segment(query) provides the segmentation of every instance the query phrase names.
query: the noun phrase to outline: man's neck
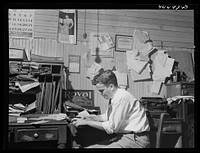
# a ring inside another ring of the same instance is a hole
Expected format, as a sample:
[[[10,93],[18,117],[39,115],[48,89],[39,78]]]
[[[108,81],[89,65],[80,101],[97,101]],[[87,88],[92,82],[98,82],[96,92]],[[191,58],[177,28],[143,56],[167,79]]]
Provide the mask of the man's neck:
[[[115,94],[119,88],[117,87],[115,88],[114,88],[112,97],[111,98],[112,100]]]

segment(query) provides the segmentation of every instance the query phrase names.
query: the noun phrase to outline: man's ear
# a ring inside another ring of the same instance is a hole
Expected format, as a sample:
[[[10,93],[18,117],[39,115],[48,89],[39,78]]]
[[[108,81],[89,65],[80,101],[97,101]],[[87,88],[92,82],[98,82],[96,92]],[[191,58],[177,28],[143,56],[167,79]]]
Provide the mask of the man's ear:
[[[115,86],[112,84],[110,84],[111,91],[112,89],[113,91]]]

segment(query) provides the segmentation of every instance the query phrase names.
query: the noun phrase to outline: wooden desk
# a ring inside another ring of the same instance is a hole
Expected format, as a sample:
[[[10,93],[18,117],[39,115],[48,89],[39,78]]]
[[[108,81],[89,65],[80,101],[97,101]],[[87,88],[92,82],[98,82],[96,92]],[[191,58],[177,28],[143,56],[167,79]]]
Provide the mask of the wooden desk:
[[[9,123],[9,132],[8,130],[9,138],[9,144],[8,148],[11,149],[33,149],[31,148],[38,149],[44,149],[55,148],[62,149],[66,148],[67,144],[67,128],[68,122],[65,120],[60,121],[52,120],[51,121],[37,125],[33,125],[27,122],[25,123]]]

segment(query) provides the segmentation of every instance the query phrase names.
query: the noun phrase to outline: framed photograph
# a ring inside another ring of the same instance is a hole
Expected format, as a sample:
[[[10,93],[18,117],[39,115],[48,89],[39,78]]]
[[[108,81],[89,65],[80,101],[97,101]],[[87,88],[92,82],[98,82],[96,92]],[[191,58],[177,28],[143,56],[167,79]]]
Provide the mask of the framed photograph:
[[[77,24],[76,19],[77,19],[76,14],[76,10],[61,10],[59,11],[58,28],[58,42],[63,43],[76,44],[76,38],[77,34],[76,32],[77,28]]]
[[[133,46],[133,37],[129,35],[116,35],[115,38],[115,48],[116,46],[115,50],[118,51],[128,51],[132,50]]]
[[[69,55],[69,61],[68,59],[69,65],[68,64],[69,67],[69,73],[80,73],[80,64],[81,56],[77,55]]]

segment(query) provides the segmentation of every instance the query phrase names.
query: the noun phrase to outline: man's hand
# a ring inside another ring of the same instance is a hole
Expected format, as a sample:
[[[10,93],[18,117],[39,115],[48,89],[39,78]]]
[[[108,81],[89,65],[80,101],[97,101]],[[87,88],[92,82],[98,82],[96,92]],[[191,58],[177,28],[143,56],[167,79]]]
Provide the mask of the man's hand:
[[[102,122],[96,121],[89,119],[78,118],[74,118],[70,121],[72,121],[72,125],[73,124],[77,127],[83,125],[87,125],[101,130],[105,130],[104,129],[102,125]]]
[[[86,120],[96,120],[96,115],[91,115],[83,118]]]
[[[72,125],[73,124],[77,127],[81,125],[87,125],[87,120],[82,118],[74,118],[70,121],[72,121]]]

